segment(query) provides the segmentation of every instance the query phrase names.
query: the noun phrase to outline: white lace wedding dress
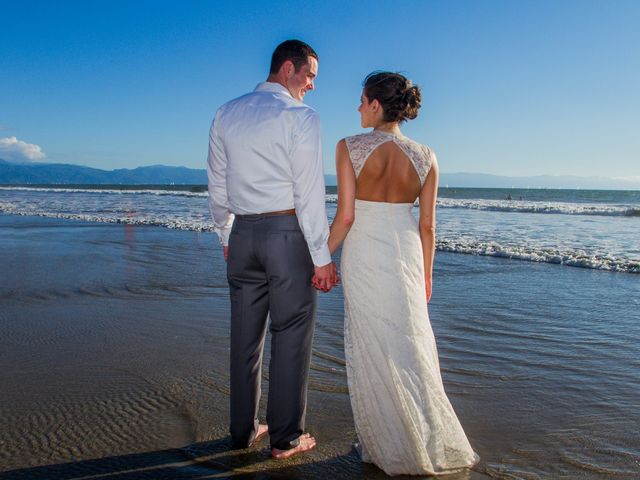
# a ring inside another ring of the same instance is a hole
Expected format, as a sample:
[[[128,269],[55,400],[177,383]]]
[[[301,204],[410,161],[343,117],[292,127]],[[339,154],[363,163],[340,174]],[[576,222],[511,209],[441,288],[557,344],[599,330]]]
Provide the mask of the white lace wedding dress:
[[[354,222],[343,246],[341,265],[345,304],[345,349],[349,391],[362,460],[374,463],[388,474],[444,474],[476,464],[478,458],[472,449],[443,388],[434,336],[429,321],[425,291],[423,257],[417,222],[412,213],[413,204],[375,202],[356,200]],[[430,149],[407,138],[383,132],[374,132],[347,138],[346,142],[357,178],[372,151],[384,142],[393,141],[411,160],[423,185],[432,163],[433,155]]]

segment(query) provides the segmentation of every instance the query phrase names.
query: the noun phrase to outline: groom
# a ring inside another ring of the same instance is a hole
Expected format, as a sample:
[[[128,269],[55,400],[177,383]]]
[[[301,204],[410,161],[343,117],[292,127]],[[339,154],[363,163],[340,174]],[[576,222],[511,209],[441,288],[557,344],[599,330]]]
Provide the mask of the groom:
[[[304,433],[307,382],[315,317],[316,288],[328,292],[337,282],[337,273],[327,246],[328,237],[319,117],[314,110],[302,103],[305,94],[313,89],[318,67],[318,56],[310,46],[298,40],[288,40],[277,46],[273,53],[268,81],[259,84],[254,91],[229,102],[218,110],[211,126],[208,159],[209,206],[226,260],[231,302],[231,356],[230,431],[235,448],[246,448],[267,431],[267,426],[258,423],[262,357],[268,317],[272,336],[267,413],[268,432],[274,458],[283,458],[314,448],[316,439]]]

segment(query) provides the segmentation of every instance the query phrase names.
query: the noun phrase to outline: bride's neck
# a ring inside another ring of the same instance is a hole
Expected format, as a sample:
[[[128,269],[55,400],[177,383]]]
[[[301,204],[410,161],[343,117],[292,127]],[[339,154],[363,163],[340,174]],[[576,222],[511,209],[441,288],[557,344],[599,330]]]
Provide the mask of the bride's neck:
[[[382,122],[374,126],[374,131],[379,131],[387,133],[391,133],[397,135],[401,135],[401,131],[399,126],[399,122]]]

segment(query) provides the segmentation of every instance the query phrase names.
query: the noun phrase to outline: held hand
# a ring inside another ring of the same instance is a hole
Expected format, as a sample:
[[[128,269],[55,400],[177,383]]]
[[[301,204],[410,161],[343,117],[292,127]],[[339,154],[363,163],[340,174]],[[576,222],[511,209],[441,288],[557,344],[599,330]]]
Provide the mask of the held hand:
[[[338,285],[339,281],[340,281],[338,272],[337,267],[337,265],[333,262],[332,261],[333,269],[333,273],[331,282],[333,287],[337,285]]]
[[[336,265],[332,262],[322,267],[316,266],[314,275],[312,279],[312,284],[315,288],[324,292],[328,292],[334,286],[339,282]]]
[[[224,260],[227,261],[228,261],[228,255],[229,247],[227,246],[223,246],[223,252]]]

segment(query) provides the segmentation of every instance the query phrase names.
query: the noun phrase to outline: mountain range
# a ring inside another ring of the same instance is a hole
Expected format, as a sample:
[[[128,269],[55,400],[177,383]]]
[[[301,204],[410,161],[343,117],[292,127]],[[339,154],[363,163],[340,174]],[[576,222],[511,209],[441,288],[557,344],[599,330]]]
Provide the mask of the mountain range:
[[[128,169],[104,170],[89,167],[69,164],[19,163],[8,162],[0,158],[0,184],[148,184],[174,184],[199,185],[208,183],[205,170],[157,165]]]
[[[44,184],[63,184],[159,185],[206,185],[207,179],[206,170],[159,165],[146,166],[128,169],[105,170],[72,164],[50,163],[15,163],[0,159],[0,183],[5,185]],[[629,180],[601,177],[557,176],[548,175],[521,177],[512,177],[474,173],[442,173],[440,177],[440,186],[486,188],[538,188],[640,190],[640,180]],[[336,185],[336,175],[325,175],[326,185]]]

